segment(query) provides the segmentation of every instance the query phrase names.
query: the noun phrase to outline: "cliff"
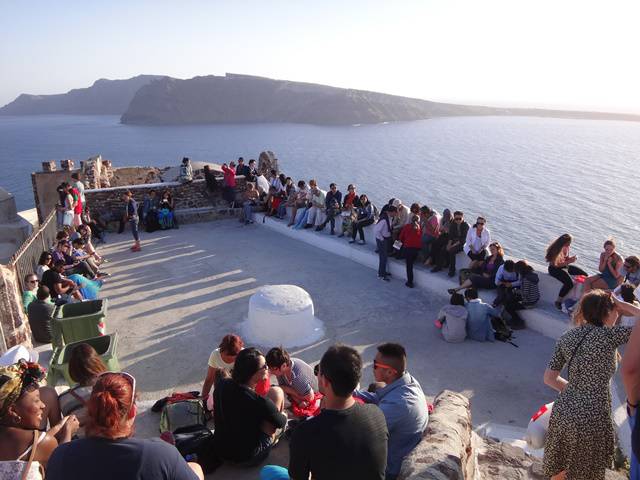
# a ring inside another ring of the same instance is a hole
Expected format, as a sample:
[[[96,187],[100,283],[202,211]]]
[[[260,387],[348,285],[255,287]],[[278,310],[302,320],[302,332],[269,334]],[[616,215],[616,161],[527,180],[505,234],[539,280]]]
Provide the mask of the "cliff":
[[[129,79],[117,80],[98,79],[91,87],[70,90],[65,94],[45,95],[38,95],[22,94],[13,101],[0,109],[0,115],[69,114],[120,115],[125,111],[135,94],[142,86],[162,77],[153,75],[140,75]]]

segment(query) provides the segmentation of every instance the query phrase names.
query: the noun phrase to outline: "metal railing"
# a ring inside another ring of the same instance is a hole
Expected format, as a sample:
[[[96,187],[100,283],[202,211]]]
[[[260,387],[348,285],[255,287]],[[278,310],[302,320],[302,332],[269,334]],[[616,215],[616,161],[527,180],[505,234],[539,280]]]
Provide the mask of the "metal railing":
[[[54,209],[47,217],[43,223],[28,237],[15,254],[10,259],[8,266],[14,270],[19,286],[21,293],[23,286],[23,280],[26,275],[35,272],[40,257],[43,251],[48,250],[53,245],[57,233],[56,210]]]

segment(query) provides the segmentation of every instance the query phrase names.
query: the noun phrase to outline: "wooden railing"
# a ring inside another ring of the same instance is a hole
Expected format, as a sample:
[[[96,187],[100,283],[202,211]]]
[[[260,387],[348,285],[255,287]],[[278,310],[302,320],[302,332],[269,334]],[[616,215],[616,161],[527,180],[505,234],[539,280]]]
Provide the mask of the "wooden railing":
[[[10,259],[8,266],[13,269],[16,275],[20,290],[22,292],[24,278],[27,274],[35,272],[40,257],[43,251],[49,250],[54,243],[57,231],[56,214],[55,208],[47,217],[43,223],[29,236],[14,255]]]

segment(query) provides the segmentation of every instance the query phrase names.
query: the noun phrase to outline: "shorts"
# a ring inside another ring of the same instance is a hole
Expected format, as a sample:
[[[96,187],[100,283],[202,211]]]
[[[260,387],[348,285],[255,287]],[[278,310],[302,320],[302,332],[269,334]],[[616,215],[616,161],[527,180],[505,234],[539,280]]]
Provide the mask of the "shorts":
[[[603,280],[607,284],[608,288],[612,290],[616,288],[618,285],[618,280],[611,275],[609,274],[601,274],[603,273],[599,274],[598,273],[598,277]]]
[[[74,221],[74,213],[71,211],[65,211],[63,215],[63,220],[62,224],[65,226],[72,226]]]

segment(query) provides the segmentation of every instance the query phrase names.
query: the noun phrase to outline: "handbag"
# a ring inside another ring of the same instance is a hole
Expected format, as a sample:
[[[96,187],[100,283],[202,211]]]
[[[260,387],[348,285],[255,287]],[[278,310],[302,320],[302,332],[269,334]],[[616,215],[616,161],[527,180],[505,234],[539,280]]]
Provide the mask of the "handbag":
[[[28,461],[17,460],[11,461],[0,461],[0,478],[4,480],[44,480],[44,471],[43,467],[38,461],[34,461],[38,443],[38,430],[33,430],[34,437]]]

